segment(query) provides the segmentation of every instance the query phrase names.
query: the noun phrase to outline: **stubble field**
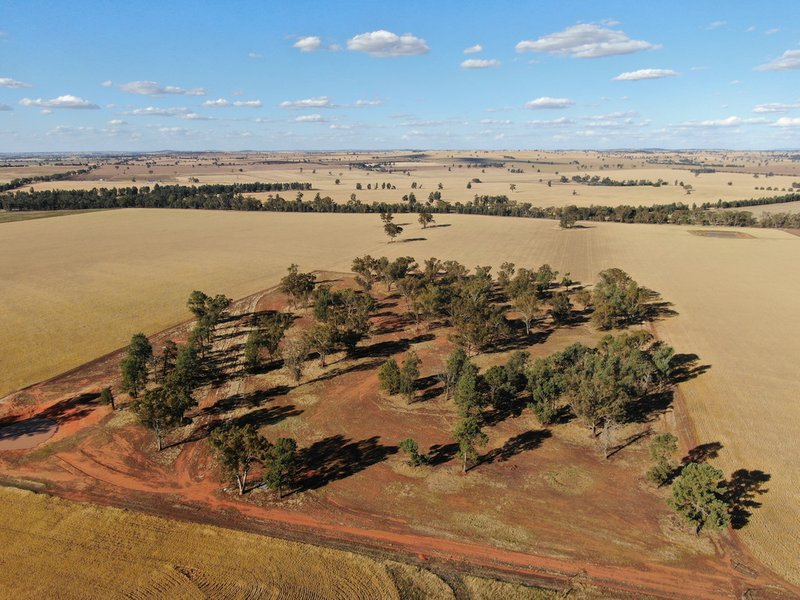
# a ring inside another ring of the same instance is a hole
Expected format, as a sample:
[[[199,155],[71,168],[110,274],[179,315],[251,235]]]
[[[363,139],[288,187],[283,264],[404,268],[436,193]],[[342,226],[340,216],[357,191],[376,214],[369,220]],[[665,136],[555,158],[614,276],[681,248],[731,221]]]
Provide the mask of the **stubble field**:
[[[800,419],[800,384],[796,377],[796,357],[800,355],[800,317],[794,304],[800,295],[800,280],[794,275],[800,256],[800,238],[775,230],[747,230],[755,239],[728,239],[693,236],[683,227],[600,224],[563,232],[551,221],[441,215],[438,220],[447,226],[425,230],[410,224],[403,237],[418,240],[387,244],[375,215],[236,214],[195,211],[125,210],[5,224],[0,227],[0,245],[8,249],[0,267],[0,302],[4,309],[0,316],[0,367],[4,373],[0,394],[66,370],[123,345],[134,331],[154,332],[189,316],[182,306],[192,288],[239,297],[274,284],[289,263],[295,262],[305,269],[348,270],[351,259],[358,254],[451,258],[469,265],[498,265],[507,260],[531,267],[546,262],[580,280],[593,281],[600,270],[617,265],[674,303],[678,316],[656,324],[659,335],[677,348],[696,352],[709,372],[681,386],[700,443],[720,443],[716,462],[728,475],[735,469],[761,470],[769,476],[767,493],[753,500],[761,504],[740,534],[761,561],[796,583],[800,568],[795,549],[800,530],[797,465],[800,451],[793,428]]]

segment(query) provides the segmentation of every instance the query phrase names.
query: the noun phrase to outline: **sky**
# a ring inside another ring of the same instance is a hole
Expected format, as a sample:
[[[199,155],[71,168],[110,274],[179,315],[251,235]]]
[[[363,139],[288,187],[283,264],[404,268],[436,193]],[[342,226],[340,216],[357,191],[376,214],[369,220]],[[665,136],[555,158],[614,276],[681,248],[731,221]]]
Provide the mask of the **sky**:
[[[0,5],[0,152],[207,150],[565,149],[668,148],[793,149],[800,148],[800,1],[669,1],[403,1],[230,1],[48,2],[5,0]]]

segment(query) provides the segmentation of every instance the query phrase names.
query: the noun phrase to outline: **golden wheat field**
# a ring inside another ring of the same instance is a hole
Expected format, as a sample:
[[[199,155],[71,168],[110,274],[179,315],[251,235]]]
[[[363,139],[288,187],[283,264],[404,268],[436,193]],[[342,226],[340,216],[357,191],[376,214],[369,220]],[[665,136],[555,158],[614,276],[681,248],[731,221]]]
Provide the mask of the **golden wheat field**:
[[[14,577],[0,577],[0,591],[5,598],[123,598],[140,600],[161,598],[190,599],[202,598],[297,599],[311,600],[323,598],[359,599],[395,599],[415,597],[447,600],[454,597],[449,585],[431,572],[395,562],[375,560],[361,555],[215,527],[174,521],[124,510],[74,502],[11,488],[0,488],[0,495],[4,508],[0,513],[0,540],[3,550],[0,566]]]
[[[442,198],[452,203],[470,201],[477,195],[506,195],[513,200],[541,207],[571,205],[647,205],[683,202],[688,204],[779,195],[791,191],[793,182],[800,181],[796,164],[768,158],[767,154],[691,154],[685,155],[634,153],[508,151],[504,152],[438,152],[421,153],[242,155],[209,155],[186,157],[168,155],[122,164],[104,164],[90,173],[69,180],[33,183],[30,187],[37,189],[82,189],[167,184],[187,185],[301,181],[312,183],[313,190],[304,194],[307,201],[317,193],[344,204],[354,194],[363,202],[400,202],[403,196],[413,192],[421,202],[432,192],[441,191]],[[608,177],[614,180],[663,180],[667,186],[591,186],[560,182],[562,175],[570,179],[575,175]],[[695,174],[690,171],[704,165],[732,164],[731,168],[711,167],[716,172]],[[391,161],[387,172],[350,166],[356,164],[371,166],[383,161]],[[681,159],[693,160],[695,164],[664,164]],[[296,192],[282,192],[283,197],[293,198]],[[266,200],[268,193],[258,193],[255,197]],[[382,189],[381,184],[390,184],[397,189]],[[767,178],[767,169],[775,172]]]
[[[795,266],[800,262],[800,238],[778,230],[749,229],[749,239],[696,236],[684,227],[598,223],[562,232],[553,221],[464,216],[436,216],[442,226],[425,230],[411,222],[402,236],[409,241],[387,244],[376,215],[252,214],[195,211],[123,210],[0,225],[0,245],[8,250],[0,266],[0,306],[2,388],[3,392],[57,373],[124,344],[135,331],[150,333],[189,316],[183,305],[192,288],[237,297],[274,285],[286,266],[294,261],[304,269],[346,270],[356,254],[451,258],[471,266],[512,262],[533,267],[545,262],[581,281],[593,281],[599,271],[614,265],[625,269],[642,284],[661,292],[679,314],[657,323],[658,332],[680,352],[697,354],[701,364],[710,366],[707,373],[681,386],[701,443],[719,442],[722,446],[716,463],[729,475],[737,469],[761,470],[770,475],[767,493],[755,499],[761,504],[740,534],[757,556],[773,569],[797,584],[800,567],[796,546],[800,535],[800,476],[796,467],[800,454],[795,428],[800,419],[800,385],[795,374],[800,350],[800,315],[795,308],[800,288]]]

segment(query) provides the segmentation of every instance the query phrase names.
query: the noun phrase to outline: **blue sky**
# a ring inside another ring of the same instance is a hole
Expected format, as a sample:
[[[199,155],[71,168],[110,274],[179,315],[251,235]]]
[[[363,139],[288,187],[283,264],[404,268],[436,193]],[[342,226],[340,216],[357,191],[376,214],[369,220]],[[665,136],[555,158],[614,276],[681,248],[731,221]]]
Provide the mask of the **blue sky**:
[[[0,151],[215,149],[295,150],[426,148],[627,148],[642,147],[764,149],[800,147],[800,2],[579,2],[332,2],[44,2],[3,1],[0,14]]]

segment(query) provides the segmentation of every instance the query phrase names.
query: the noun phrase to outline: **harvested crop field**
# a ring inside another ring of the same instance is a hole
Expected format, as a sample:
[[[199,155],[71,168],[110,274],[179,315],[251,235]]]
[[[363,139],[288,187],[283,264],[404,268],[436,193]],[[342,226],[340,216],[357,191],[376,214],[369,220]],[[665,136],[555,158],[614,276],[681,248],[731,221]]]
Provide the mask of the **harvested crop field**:
[[[387,244],[375,215],[244,214],[192,211],[127,210],[7,224],[0,228],[0,243],[10,250],[0,268],[0,301],[6,309],[0,316],[3,339],[0,367],[7,375],[1,393],[52,375],[124,345],[134,331],[154,332],[189,316],[182,306],[192,288],[239,297],[274,284],[289,263],[296,262],[304,269],[346,270],[358,254],[451,258],[470,266],[511,261],[532,267],[545,262],[577,279],[591,282],[601,269],[617,265],[674,303],[675,317],[656,324],[658,333],[675,347],[697,353],[708,372],[681,386],[698,442],[712,444],[725,475],[744,468],[743,479],[759,481],[768,493],[754,494],[749,523],[738,532],[762,561],[797,584],[796,541],[800,535],[800,508],[796,501],[800,486],[795,465],[800,461],[800,449],[793,429],[800,418],[800,384],[796,376],[796,357],[800,355],[800,318],[795,305],[800,293],[800,280],[793,274],[800,259],[800,238],[775,230],[745,230],[756,239],[745,240],[689,236],[685,227],[601,224],[561,232],[552,221],[460,216],[436,216],[442,226],[425,230],[410,223],[403,237],[424,239]]]
[[[408,567],[355,554],[215,527],[163,519],[125,510],[77,503],[11,488],[0,488],[0,495],[4,508],[0,513],[0,542],[3,547],[2,569],[15,575],[0,577],[0,595],[9,598],[124,598],[135,599],[176,598],[239,598],[262,599],[285,598],[400,599],[413,589],[413,583],[402,581],[393,574]],[[432,573],[425,571],[430,597],[446,600],[453,597],[449,587]]]

